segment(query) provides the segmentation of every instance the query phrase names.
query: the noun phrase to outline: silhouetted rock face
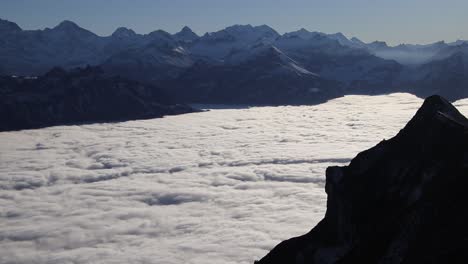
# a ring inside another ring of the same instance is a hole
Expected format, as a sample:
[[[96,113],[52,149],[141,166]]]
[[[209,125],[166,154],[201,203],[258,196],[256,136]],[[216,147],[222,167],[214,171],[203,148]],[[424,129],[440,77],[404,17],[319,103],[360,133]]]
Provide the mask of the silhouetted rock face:
[[[397,136],[361,153],[347,167],[329,167],[326,173],[326,190],[328,197],[326,217],[306,235],[282,242],[258,263],[262,264],[285,263],[465,263],[468,258],[468,209],[466,208],[468,184],[468,121],[449,102],[438,96],[430,96],[424,103],[415,116]]]
[[[142,84],[117,77],[110,77],[105,75],[99,67],[90,67],[83,69],[78,69],[68,72],[59,68],[55,68],[40,78],[20,77],[0,77],[0,131],[34,128],[55,125],[88,122],[103,122],[162,117],[162,116],[186,113],[196,111],[189,106],[176,104],[173,100],[157,87]]]

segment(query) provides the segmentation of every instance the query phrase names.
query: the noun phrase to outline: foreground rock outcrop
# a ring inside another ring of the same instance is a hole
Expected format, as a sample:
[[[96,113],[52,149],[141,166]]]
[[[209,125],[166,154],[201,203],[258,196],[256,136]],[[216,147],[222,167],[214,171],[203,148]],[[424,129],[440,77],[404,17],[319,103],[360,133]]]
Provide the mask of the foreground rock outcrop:
[[[329,167],[326,173],[327,211],[324,219],[306,235],[290,239],[279,244],[266,256],[256,263],[262,264],[291,263],[458,263],[465,263],[468,258],[468,211],[467,207],[468,173],[468,120],[462,115],[446,100],[438,96],[430,96],[410,122],[392,139],[383,141],[374,147],[357,155],[347,167]]]
[[[196,110],[186,105],[176,104],[173,99],[160,89],[151,85],[147,85],[117,77],[107,76],[99,67],[88,67],[83,69],[79,68],[71,71],[65,71],[57,67],[39,78],[23,77],[12,77],[8,76],[0,77],[0,131],[36,128],[55,125],[97,122],[122,121],[129,120],[161,117],[165,115],[171,115],[188,113]]]

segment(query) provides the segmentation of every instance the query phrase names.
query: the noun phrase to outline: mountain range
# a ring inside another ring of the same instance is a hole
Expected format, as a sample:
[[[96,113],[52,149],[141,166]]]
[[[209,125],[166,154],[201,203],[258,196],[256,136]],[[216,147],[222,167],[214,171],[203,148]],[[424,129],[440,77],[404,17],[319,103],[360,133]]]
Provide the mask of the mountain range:
[[[40,77],[22,77],[0,76],[0,131],[5,131],[36,128],[58,125],[64,125],[101,122],[113,122],[140,119],[149,119],[198,111],[189,106],[176,103],[173,98],[161,89],[153,85],[145,84],[119,77],[108,76],[100,67],[87,67],[66,71],[61,68],[54,68]]]
[[[301,29],[297,31],[281,34],[268,26],[234,25],[219,31],[198,36],[188,26],[173,35],[160,29],[143,35],[121,26],[111,36],[99,36],[70,21],[64,21],[55,27],[42,30],[24,30],[12,22],[0,19],[0,75],[14,75],[35,76],[43,74],[57,66],[67,69],[88,66],[100,66],[107,74],[119,76],[158,86],[182,102],[197,103],[305,104],[319,102],[347,94],[376,94],[392,92],[410,92],[422,97],[436,93],[452,100],[466,97],[468,80],[468,42],[461,40],[451,43],[439,42],[427,45],[416,45],[404,44],[392,47],[383,42],[364,43],[356,37],[349,39],[341,33],[329,34]]]

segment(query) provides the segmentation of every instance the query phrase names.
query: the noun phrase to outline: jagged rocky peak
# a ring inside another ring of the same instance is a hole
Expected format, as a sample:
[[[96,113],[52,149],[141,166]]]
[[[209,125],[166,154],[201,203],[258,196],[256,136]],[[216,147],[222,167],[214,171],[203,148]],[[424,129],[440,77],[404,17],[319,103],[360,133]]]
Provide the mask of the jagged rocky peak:
[[[196,35],[190,27],[186,26],[184,26],[179,33],[184,34],[192,34]]]
[[[274,41],[279,35],[275,30],[270,27],[266,25],[254,26],[248,24],[246,25],[236,25],[230,26],[222,30],[214,32],[207,33],[201,37],[201,43],[209,43],[209,45],[224,44],[229,43],[236,46],[242,46],[247,47],[255,44],[258,42],[265,42],[269,43]],[[237,47],[231,47],[227,50],[228,53],[231,48],[239,48]],[[200,50],[200,47],[197,48]]]
[[[62,35],[77,35],[81,37],[97,37],[97,35],[90,31],[83,28],[82,28],[75,23],[71,21],[67,20],[65,20],[52,29],[46,29],[49,33]]]
[[[432,44],[433,45],[438,46],[436,45],[441,46],[445,46],[448,44],[443,40],[439,41],[438,41]]]
[[[466,207],[467,199],[465,194],[468,187],[468,120],[453,106],[446,100],[438,96],[431,96],[425,100],[423,105],[409,123],[392,139],[383,141],[374,147],[359,154],[351,162],[349,166],[328,168],[326,172],[327,211],[324,219],[306,235],[284,241],[263,258],[259,263],[380,263],[464,263],[468,256],[466,249],[468,211]]]
[[[423,104],[411,121],[407,125],[403,131],[406,133],[410,132],[415,133],[420,133],[425,131],[418,131],[424,128],[429,128],[429,127],[442,122],[457,123],[463,126],[468,127],[468,123],[466,118],[449,102],[445,99],[436,95],[428,97]],[[429,131],[425,133],[429,133]]]
[[[239,24],[234,25],[230,26],[224,29],[227,31],[232,32],[239,32],[252,31],[254,29],[252,25],[250,24],[243,25]]]
[[[382,41],[375,41],[373,42],[369,44],[368,43],[369,48],[374,49],[382,49],[387,48],[389,47],[386,42]]]
[[[271,37],[276,37],[280,35],[275,31],[275,30],[270,27],[266,25],[254,26],[253,26],[249,24],[245,25],[235,25],[228,27],[227,28],[223,30],[231,34],[240,36],[241,35],[255,34],[260,36]]]
[[[133,30],[125,27],[120,27],[116,29],[112,35],[112,37],[123,38],[127,38],[132,37],[136,35],[137,35]]]
[[[304,28],[299,29],[299,30],[287,33],[286,32],[283,36],[287,38],[295,38],[310,39],[316,37],[316,36],[322,34],[318,32],[311,32]]]
[[[181,30],[181,32],[193,32],[191,28],[187,26],[184,26]]]
[[[180,41],[191,42],[199,38],[199,36],[195,33],[192,30],[192,29],[187,26],[184,26],[178,33],[174,34],[174,37]]]

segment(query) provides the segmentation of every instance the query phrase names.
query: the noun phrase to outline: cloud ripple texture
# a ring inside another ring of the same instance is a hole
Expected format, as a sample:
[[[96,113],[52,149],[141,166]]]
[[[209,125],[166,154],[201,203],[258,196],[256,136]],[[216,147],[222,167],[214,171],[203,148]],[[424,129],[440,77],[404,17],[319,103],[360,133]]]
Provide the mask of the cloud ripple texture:
[[[150,120],[74,126],[60,126],[42,129],[0,133],[0,263],[250,263],[266,254],[273,246],[285,239],[305,233],[323,218],[326,207],[326,196],[324,189],[326,167],[333,165],[346,165],[357,153],[393,136],[409,121],[423,101],[406,93],[380,96],[347,96],[314,106],[257,107],[228,109],[218,108],[208,112],[196,113]],[[455,104],[464,114],[468,114],[468,99]]]

